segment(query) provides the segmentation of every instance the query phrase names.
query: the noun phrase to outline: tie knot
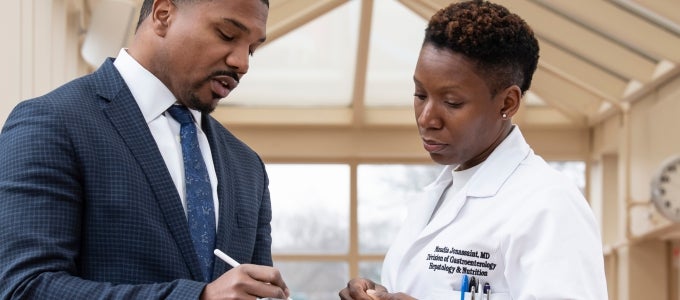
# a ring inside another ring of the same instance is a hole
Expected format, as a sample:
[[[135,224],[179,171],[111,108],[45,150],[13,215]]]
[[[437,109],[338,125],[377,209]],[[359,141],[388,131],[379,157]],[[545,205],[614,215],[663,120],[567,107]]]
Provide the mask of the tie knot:
[[[172,105],[167,111],[170,115],[182,125],[190,124],[193,123],[193,119],[191,114],[187,107],[179,105]]]

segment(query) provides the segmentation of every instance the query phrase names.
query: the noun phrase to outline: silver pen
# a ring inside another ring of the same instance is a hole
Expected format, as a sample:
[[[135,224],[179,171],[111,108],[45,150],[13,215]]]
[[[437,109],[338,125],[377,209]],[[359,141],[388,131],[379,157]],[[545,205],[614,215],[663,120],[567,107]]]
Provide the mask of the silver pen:
[[[483,295],[485,295],[485,299],[483,300],[488,300],[490,299],[491,287],[489,283],[487,282],[485,282],[483,288]]]

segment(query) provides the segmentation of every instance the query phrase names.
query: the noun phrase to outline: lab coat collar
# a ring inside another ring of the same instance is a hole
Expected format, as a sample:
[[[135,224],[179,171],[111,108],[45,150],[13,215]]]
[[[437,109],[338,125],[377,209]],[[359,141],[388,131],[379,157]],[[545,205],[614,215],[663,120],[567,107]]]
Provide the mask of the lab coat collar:
[[[476,197],[492,197],[496,195],[502,186],[525,158],[531,153],[531,149],[525,140],[518,126],[514,125],[510,134],[491,154],[483,163],[463,189],[454,195],[452,201],[448,201],[439,208],[440,212],[430,220],[435,206],[443,193],[453,180],[452,170],[458,166],[454,165],[445,167],[436,180],[425,188],[424,199],[410,203],[408,217],[398,237],[395,241],[387,255],[398,262],[397,272],[390,272],[382,277],[393,286],[402,286],[406,289],[409,282],[413,282],[411,273],[407,269],[412,258],[416,256],[422,245],[426,245],[431,237],[455,220],[467,201],[474,201]]]
[[[425,188],[426,199],[411,210],[414,215],[412,223],[415,229],[422,229],[419,235],[421,239],[443,228],[455,219],[467,201],[474,198],[492,197],[497,193],[513,172],[531,151],[516,124],[508,136],[491,154],[483,163],[464,188],[453,196],[453,201],[446,201],[440,209],[443,212],[438,214],[428,223],[433,212],[435,206],[446,189],[452,182],[452,171],[456,166],[447,166],[435,181]]]
[[[512,130],[505,140],[500,143],[497,147],[482,164],[479,169],[470,179],[466,188],[467,196],[476,197],[489,197],[495,195],[506,180],[519,165],[531,152],[531,148],[526,142],[518,126],[514,125]],[[436,198],[435,202],[452,180],[452,172],[458,165],[448,165],[442,171],[435,181],[424,188],[425,192]]]
[[[428,223],[434,211],[435,207],[443,193],[452,183],[452,166],[447,166],[441,173],[436,180],[425,188],[425,197],[424,201],[421,200],[412,202],[409,209],[409,214],[411,214],[410,228],[419,233]]]
[[[467,184],[467,197],[490,197],[495,195],[506,181],[519,165],[531,152],[531,148],[526,142],[518,126],[514,125],[509,135],[497,147],[482,164],[479,170],[473,176]]]

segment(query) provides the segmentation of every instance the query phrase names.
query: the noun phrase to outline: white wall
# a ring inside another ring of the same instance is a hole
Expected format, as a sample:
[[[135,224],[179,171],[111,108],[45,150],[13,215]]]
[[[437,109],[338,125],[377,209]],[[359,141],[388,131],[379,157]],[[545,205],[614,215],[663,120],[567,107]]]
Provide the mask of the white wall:
[[[0,117],[0,126],[4,123],[12,108],[21,100],[41,95],[87,71],[78,55],[80,23],[80,16],[76,9],[75,0],[11,0],[5,2],[3,8],[0,12],[0,32],[7,42],[0,49]]]
[[[602,185],[592,189],[592,193],[602,193],[591,198],[602,201],[603,235],[605,245],[613,248],[607,255],[608,284],[610,291],[610,299],[628,300],[657,299],[678,299],[678,266],[671,266],[670,246],[680,238],[680,227],[671,224],[656,212],[650,202],[650,184],[652,176],[662,161],[671,156],[680,154],[680,137],[676,129],[680,124],[680,70],[676,69],[656,85],[631,99],[629,113],[616,115],[593,128],[593,144],[591,156],[594,161],[593,176],[596,180],[590,182]],[[638,286],[647,286],[644,292]]]

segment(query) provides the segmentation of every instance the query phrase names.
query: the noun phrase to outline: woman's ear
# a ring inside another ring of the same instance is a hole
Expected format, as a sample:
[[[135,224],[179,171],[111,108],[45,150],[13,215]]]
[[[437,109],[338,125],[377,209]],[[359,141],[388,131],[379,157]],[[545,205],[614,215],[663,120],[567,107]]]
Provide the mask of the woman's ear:
[[[504,119],[508,119],[515,115],[519,109],[520,103],[522,96],[521,89],[516,85],[512,85],[502,91],[501,91],[499,95],[501,98],[502,103],[501,108],[499,114]]]

